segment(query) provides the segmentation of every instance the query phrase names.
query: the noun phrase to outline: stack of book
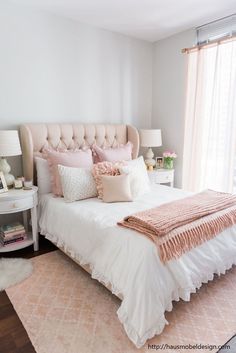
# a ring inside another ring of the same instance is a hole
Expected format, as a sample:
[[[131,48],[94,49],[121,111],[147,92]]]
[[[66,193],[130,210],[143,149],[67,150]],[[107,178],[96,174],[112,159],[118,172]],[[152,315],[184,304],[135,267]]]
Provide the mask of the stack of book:
[[[26,232],[24,226],[20,223],[18,222],[7,225],[2,225],[0,228],[0,246],[7,246],[13,244],[17,242],[24,241],[26,238]]]

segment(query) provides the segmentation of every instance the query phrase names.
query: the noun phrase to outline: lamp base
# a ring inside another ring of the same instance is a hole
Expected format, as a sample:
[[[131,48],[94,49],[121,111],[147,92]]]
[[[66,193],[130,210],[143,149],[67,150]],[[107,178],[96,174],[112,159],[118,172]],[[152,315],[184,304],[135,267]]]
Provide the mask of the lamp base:
[[[145,157],[145,163],[149,169],[149,167],[154,167],[156,163],[154,159],[153,160],[154,154],[151,148],[148,148],[148,150]]]
[[[15,178],[11,173],[10,175],[11,168],[6,159],[7,158],[0,158],[0,170],[4,175],[6,182],[6,183],[9,188],[13,187],[15,179]]]

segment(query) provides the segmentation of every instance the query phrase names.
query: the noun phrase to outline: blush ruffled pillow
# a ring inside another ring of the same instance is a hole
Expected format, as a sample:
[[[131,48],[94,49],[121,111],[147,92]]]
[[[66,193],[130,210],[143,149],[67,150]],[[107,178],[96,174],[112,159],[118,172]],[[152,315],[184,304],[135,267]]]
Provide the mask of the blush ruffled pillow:
[[[126,145],[114,148],[104,148],[104,149],[96,145],[93,146],[93,150],[98,158],[98,162],[101,162],[106,161],[110,162],[127,161],[132,159],[132,154],[133,144],[129,141]]]
[[[44,151],[44,155],[47,160],[49,164],[51,176],[52,188],[52,192],[57,196],[62,196],[63,194],[61,185],[60,178],[58,171],[58,165],[70,167],[92,168],[93,165],[92,152],[89,148],[88,150],[65,151],[65,152],[54,151],[48,150]]]
[[[101,176],[105,175],[114,176],[120,175],[119,167],[123,166],[124,164],[124,162],[119,162],[115,163],[109,162],[100,162],[96,164],[93,167],[92,173],[94,177],[98,193],[98,198],[102,199],[103,197],[103,188],[102,183]]]

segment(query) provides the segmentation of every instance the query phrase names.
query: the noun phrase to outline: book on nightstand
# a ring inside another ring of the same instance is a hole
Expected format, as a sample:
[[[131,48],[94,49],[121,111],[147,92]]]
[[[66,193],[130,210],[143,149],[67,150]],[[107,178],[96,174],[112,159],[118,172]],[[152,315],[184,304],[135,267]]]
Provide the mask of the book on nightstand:
[[[17,222],[7,225],[2,225],[0,228],[0,246],[8,246],[17,242],[24,241],[26,238],[27,240],[26,232],[24,227],[21,223]]]

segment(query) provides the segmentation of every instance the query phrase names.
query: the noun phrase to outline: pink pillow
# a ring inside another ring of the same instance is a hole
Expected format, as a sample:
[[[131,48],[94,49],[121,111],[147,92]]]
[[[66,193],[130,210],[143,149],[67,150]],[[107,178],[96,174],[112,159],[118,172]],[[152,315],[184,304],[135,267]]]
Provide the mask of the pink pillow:
[[[92,152],[89,148],[88,150],[82,150],[61,152],[48,150],[43,152],[49,164],[51,176],[52,186],[52,192],[57,196],[61,196],[63,195],[58,168],[59,164],[64,166],[71,167],[92,168],[93,164],[92,156]]]
[[[94,165],[93,168],[92,173],[94,177],[98,193],[98,198],[102,199],[103,197],[103,188],[102,183],[101,176],[106,175],[115,176],[120,175],[119,167],[124,166],[125,163],[123,162],[119,162],[115,163],[104,161],[106,162],[100,162]]]
[[[103,201],[108,203],[113,202],[123,202],[132,201],[132,197],[130,187],[130,183],[129,176],[128,174],[124,174],[122,175],[115,176],[111,176],[105,175],[101,176],[102,183],[103,189]]]
[[[106,161],[113,162],[121,161],[122,160],[127,161],[132,159],[132,154],[133,144],[130,142],[129,141],[126,145],[115,148],[111,148],[103,149],[96,145],[93,146],[93,149],[96,154],[98,157],[100,162]]]

